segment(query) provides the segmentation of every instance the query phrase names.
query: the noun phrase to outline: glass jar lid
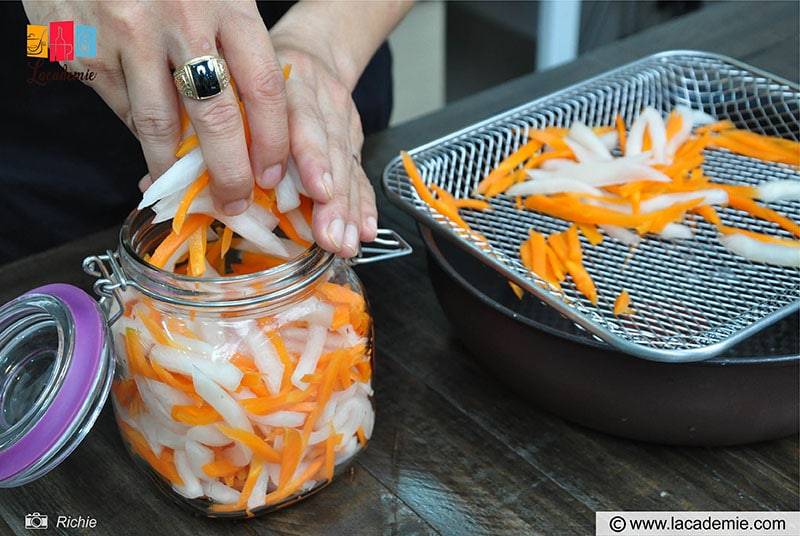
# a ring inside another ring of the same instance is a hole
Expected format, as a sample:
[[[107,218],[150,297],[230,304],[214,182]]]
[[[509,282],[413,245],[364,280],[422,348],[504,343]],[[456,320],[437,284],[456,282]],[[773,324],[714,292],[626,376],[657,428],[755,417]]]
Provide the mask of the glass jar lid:
[[[114,363],[107,337],[107,325],[98,303],[79,288],[63,284],[52,284],[32,290],[0,307],[0,487],[15,487],[39,478],[55,467],[69,455],[86,435],[98,417],[107,398],[113,375]]]

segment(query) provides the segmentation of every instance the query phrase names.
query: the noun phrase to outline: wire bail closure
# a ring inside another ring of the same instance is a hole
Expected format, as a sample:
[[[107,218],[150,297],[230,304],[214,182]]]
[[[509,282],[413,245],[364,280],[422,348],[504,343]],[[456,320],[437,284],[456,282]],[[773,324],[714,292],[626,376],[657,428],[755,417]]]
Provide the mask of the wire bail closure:
[[[83,271],[87,274],[96,278],[93,287],[95,293],[107,299],[114,299],[118,306],[116,311],[108,320],[108,325],[112,325],[123,313],[124,307],[121,294],[132,282],[124,277],[124,273],[118,261],[118,254],[107,249],[105,254],[86,257],[83,262]]]
[[[350,266],[372,263],[407,255],[412,253],[413,249],[398,233],[391,229],[380,228],[377,232],[377,236],[374,241],[361,247],[358,254],[346,261]]]

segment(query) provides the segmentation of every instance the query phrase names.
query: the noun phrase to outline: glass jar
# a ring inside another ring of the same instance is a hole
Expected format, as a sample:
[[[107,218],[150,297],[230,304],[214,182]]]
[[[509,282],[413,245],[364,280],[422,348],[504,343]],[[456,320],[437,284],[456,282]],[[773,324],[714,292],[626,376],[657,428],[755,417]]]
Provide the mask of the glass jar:
[[[347,262],[313,245],[294,259],[273,268],[247,275],[206,278],[191,277],[159,270],[143,260],[170,231],[169,222],[153,225],[151,211],[134,212],[123,225],[118,254],[86,260],[102,265],[96,289],[107,297],[101,302],[107,313],[117,364],[110,394],[121,435],[130,453],[164,491],[194,511],[212,517],[244,517],[268,512],[299,500],[329,484],[367,444],[372,433],[375,415],[372,397],[373,341],[372,319],[362,285]]]

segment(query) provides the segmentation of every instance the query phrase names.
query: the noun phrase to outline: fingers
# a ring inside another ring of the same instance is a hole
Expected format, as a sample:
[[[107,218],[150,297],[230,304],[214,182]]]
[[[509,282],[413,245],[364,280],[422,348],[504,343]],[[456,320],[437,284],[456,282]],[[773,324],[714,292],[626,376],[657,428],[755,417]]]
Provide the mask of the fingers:
[[[175,150],[180,140],[179,100],[175,88],[173,78],[161,59],[151,56],[145,56],[129,62],[127,57],[120,59],[127,83],[127,93],[130,109],[128,120],[129,126],[140,142],[148,168],[150,177],[159,177],[176,161]]]
[[[274,187],[285,173],[289,151],[289,141],[286,92],[283,72],[273,49],[269,36],[257,11],[234,19],[230,17],[224,20],[220,28],[220,39],[225,47],[225,54],[246,112],[251,141],[250,152],[251,167],[256,182],[264,188]]]

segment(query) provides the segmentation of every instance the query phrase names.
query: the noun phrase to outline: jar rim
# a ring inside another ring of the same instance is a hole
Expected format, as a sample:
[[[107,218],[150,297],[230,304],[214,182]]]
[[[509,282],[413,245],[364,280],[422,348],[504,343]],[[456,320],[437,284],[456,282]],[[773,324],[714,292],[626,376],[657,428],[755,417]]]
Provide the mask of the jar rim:
[[[277,266],[257,272],[228,276],[197,277],[175,273],[157,267],[147,262],[141,253],[145,241],[153,238],[147,233],[164,235],[163,230],[169,229],[169,222],[151,223],[156,214],[149,208],[132,211],[122,225],[119,235],[119,253],[122,270],[127,283],[150,296],[179,306],[223,308],[257,305],[265,301],[278,299],[294,294],[314,281],[336,260],[335,255],[314,243],[298,255]]]

